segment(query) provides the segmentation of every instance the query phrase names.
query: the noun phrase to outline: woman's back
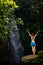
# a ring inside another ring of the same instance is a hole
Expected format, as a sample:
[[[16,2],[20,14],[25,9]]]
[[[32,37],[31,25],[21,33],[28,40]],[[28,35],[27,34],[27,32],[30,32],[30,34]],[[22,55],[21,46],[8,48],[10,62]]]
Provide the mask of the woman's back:
[[[34,42],[35,42],[35,36],[31,36],[31,41]]]

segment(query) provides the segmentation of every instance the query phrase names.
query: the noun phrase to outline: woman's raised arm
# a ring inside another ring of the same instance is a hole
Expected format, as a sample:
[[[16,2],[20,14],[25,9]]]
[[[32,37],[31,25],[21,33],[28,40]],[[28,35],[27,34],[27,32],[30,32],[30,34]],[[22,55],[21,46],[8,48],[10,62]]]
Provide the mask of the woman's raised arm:
[[[28,31],[29,36],[32,36],[28,30],[26,28],[27,33]]]
[[[40,31],[39,31],[35,34],[35,38],[37,35]]]

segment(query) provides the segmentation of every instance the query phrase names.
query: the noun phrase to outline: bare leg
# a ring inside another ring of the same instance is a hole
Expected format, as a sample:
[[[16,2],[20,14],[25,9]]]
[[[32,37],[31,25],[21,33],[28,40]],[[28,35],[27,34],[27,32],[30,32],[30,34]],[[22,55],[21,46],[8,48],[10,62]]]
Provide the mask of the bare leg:
[[[33,47],[32,45],[32,52],[34,56],[36,51],[36,50],[34,45]]]

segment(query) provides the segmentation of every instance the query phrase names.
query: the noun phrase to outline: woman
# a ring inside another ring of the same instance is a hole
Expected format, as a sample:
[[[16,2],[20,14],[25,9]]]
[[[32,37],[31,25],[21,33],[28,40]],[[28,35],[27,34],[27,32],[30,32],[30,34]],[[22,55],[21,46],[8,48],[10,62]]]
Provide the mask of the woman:
[[[30,47],[31,45],[33,55],[35,55],[36,50],[36,46],[35,39],[37,35],[40,31],[38,31],[34,36],[34,33],[30,34],[30,33],[26,28],[26,30],[31,38],[31,40]]]

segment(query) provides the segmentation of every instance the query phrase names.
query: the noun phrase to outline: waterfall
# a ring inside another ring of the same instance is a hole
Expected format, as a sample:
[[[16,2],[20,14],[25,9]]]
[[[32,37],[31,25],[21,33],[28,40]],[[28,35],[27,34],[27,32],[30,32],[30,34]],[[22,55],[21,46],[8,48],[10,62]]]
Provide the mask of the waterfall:
[[[11,14],[10,19],[9,31],[10,35],[9,33],[10,41],[9,39],[10,43],[9,41],[9,47],[10,57],[12,64],[16,63],[14,64],[19,64],[22,57],[23,57],[24,49],[21,43],[19,30],[17,24],[16,23],[16,19],[15,21],[13,14],[12,16]]]

